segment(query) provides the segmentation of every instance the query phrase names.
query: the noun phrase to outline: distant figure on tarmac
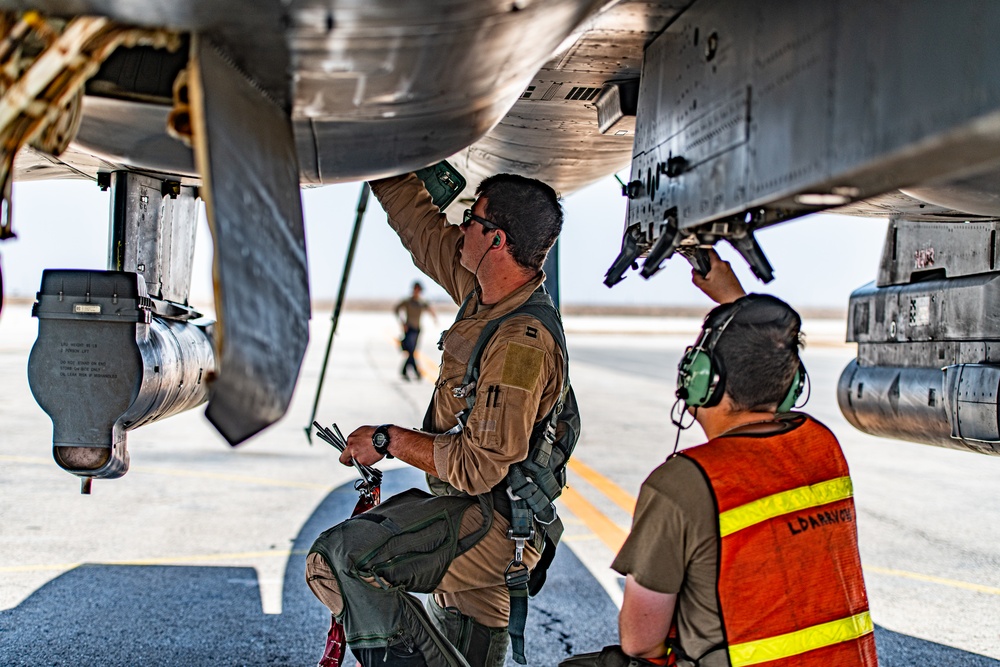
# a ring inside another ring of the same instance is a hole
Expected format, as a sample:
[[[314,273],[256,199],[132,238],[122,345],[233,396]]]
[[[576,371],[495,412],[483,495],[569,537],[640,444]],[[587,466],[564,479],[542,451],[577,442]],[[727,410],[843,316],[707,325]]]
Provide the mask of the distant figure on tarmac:
[[[693,272],[694,283],[719,305],[708,314],[696,343],[686,351],[678,369],[675,425],[689,415],[702,426],[708,443],[674,453],[647,478],[640,489],[632,530],[611,567],[626,578],[619,623],[620,645],[562,661],[561,667],[665,665],[719,667],[765,664],[784,667],[877,666],[875,642],[859,555],[851,479],[841,448],[832,432],[806,414],[791,411],[807,378],[799,356],[801,319],[786,303],[767,295],[746,294],[728,264],[712,251],[707,276]]]
[[[401,370],[401,375],[405,380],[409,380],[408,369],[412,368],[415,378],[420,379],[421,375],[418,369],[415,357],[420,331],[420,327],[422,314],[426,311],[430,313],[435,322],[437,321],[436,314],[431,306],[421,298],[423,289],[420,281],[414,281],[410,297],[402,300],[395,306],[394,311],[400,321],[403,331],[403,335],[400,348],[408,354]]]
[[[315,594],[343,624],[350,649],[365,667],[502,667],[510,644],[516,661],[524,663],[523,634],[530,580],[544,548],[547,554],[562,528],[551,501],[562,490],[567,451],[554,448],[563,441],[565,414],[574,414],[561,320],[544,287],[543,263],[562,228],[563,210],[554,189],[539,181],[505,173],[482,180],[461,225],[449,224],[418,177],[412,174],[373,182],[372,189],[418,268],[443,287],[460,307],[456,321],[442,337],[440,374],[421,431],[390,424],[363,426],[351,433],[340,462],[370,464],[394,457],[426,472],[433,495],[413,488],[329,529],[316,540],[307,559],[307,581]],[[426,611],[412,592],[429,593]]]

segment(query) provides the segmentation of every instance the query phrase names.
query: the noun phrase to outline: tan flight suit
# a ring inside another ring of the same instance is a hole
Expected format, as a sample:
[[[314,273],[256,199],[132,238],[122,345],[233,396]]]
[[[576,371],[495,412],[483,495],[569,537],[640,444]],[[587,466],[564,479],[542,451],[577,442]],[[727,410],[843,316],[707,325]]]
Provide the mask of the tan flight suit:
[[[475,403],[464,429],[457,433],[446,433],[457,425],[456,414],[467,408],[465,399],[452,395],[464,377],[472,349],[486,323],[520,307],[545,279],[541,271],[537,277],[495,305],[482,305],[476,296],[464,319],[454,324],[445,335],[441,366],[434,392],[431,431],[439,434],[434,441],[434,460],[438,477],[455,491],[474,495],[488,492],[505,478],[510,465],[527,459],[531,430],[554,406],[563,384],[562,353],[545,327],[529,316],[517,316],[504,321],[482,353]],[[459,264],[463,233],[442,215],[419,179],[411,175],[372,182],[372,190],[388,214],[389,222],[413,257],[416,266],[447,291],[456,303],[462,302],[476,287],[475,275]],[[508,625],[509,598],[502,574],[514,555],[514,543],[506,535],[510,523],[496,512],[491,530],[477,545],[454,561],[436,591],[436,601],[443,607],[453,607],[489,628]],[[473,532],[481,523],[479,508],[474,506],[463,520],[463,535]],[[532,568],[540,557],[535,547],[526,548],[523,561]]]
[[[428,478],[434,492],[475,495],[487,493],[503,481],[511,465],[527,459],[531,429],[553,408],[563,385],[563,354],[545,327],[531,316],[512,316],[500,326],[482,352],[476,400],[463,430],[449,433],[458,423],[456,415],[467,408],[466,399],[452,395],[463,379],[475,343],[488,321],[508,314],[524,303],[545,279],[541,272],[532,280],[495,305],[483,306],[475,296],[463,319],[455,323],[444,337],[440,373],[436,383],[427,430],[438,434],[434,440],[434,460],[438,479]],[[371,187],[389,215],[389,221],[411,253],[416,266],[445,289],[458,304],[476,288],[475,275],[459,264],[463,232],[449,223],[433,203],[421,181],[412,175],[375,182]],[[508,624],[510,604],[503,572],[514,557],[514,542],[507,537],[508,519],[494,511],[492,528],[476,545],[453,561],[434,592],[439,607],[454,608],[483,626],[500,629]],[[337,615],[345,608],[338,585],[324,585],[335,580],[329,565],[317,552],[307,558],[307,579],[314,593]],[[459,537],[473,534],[483,524],[479,506],[474,502],[463,516]],[[537,546],[527,545],[522,560],[531,569],[539,560]]]

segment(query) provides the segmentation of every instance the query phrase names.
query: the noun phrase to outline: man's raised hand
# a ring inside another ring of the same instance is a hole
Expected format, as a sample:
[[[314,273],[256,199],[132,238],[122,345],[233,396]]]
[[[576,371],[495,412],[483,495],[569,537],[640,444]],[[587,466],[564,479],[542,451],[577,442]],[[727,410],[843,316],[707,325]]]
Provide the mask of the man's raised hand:
[[[710,270],[704,277],[696,270],[692,270],[692,282],[715,302],[721,304],[732,302],[747,294],[732,270],[730,263],[721,259],[714,249],[707,249],[707,253],[710,261]]]

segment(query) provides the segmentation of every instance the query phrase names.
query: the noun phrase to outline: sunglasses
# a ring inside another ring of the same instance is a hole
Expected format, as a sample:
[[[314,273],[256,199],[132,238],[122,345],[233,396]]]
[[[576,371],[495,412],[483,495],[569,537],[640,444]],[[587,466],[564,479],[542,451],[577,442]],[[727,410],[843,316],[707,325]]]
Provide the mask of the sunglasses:
[[[488,230],[499,230],[500,227],[488,220],[473,213],[471,208],[464,210],[463,221],[460,226],[463,230],[467,229],[473,220],[479,223]]]

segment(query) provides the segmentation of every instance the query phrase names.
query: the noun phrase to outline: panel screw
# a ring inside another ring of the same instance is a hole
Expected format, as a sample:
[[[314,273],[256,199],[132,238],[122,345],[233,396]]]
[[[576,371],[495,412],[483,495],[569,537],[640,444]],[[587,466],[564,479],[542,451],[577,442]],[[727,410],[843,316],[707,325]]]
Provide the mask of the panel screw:
[[[706,61],[712,61],[716,55],[718,47],[718,36],[717,32],[712,32],[709,36],[706,43],[705,53]]]

